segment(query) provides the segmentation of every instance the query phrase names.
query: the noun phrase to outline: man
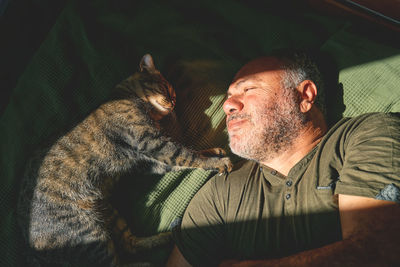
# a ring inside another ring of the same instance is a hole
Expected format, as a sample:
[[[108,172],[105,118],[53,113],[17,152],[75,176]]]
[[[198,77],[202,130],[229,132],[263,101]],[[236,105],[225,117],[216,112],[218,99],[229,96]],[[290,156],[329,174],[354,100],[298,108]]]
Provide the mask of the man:
[[[238,72],[229,88],[224,106],[231,150],[236,154],[249,160],[242,162],[228,175],[214,177],[203,186],[189,204],[180,227],[175,233],[176,245],[168,262],[168,266],[211,266],[215,265],[230,266],[399,266],[400,260],[400,119],[397,114],[367,114],[354,118],[345,118],[328,130],[324,118],[322,106],[315,104],[322,85],[318,69],[305,53],[295,52],[256,59],[248,63]]]

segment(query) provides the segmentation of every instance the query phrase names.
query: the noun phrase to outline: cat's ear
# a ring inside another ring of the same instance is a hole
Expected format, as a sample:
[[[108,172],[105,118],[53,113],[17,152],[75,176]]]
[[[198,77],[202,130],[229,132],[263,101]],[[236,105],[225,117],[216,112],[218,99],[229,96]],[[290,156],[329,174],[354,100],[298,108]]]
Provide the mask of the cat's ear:
[[[150,54],[145,54],[141,60],[140,65],[140,71],[142,72],[144,71],[153,72],[157,71],[154,64],[152,57]]]

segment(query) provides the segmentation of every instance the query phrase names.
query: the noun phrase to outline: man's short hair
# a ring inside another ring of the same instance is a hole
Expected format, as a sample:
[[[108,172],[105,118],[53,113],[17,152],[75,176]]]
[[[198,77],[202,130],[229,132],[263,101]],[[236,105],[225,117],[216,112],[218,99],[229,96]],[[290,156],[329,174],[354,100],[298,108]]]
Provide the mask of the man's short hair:
[[[319,68],[317,63],[315,59],[316,58],[315,54],[305,50],[277,50],[270,55],[280,60],[282,63],[281,67],[285,70],[286,74],[282,79],[282,86],[285,88],[296,88],[298,84],[305,80],[309,80],[313,81],[317,88],[318,92],[315,102],[316,106],[326,115],[325,98],[324,82]]]

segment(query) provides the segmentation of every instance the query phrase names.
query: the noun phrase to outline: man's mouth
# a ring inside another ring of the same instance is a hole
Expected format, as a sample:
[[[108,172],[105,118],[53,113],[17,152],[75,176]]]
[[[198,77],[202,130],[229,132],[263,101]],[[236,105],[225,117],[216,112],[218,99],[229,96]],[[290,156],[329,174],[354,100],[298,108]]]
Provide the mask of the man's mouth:
[[[248,116],[244,115],[233,115],[229,117],[228,117],[226,121],[227,126],[228,130],[229,131],[240,128],[243,124],[249,121],[249,120]]]

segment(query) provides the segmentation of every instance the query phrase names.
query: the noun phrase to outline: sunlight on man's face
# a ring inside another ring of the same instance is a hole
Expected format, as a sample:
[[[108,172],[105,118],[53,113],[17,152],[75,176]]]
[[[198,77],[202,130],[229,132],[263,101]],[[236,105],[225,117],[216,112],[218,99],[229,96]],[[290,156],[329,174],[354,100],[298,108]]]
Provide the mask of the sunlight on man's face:
[[[281,86],[281,78],[284,72],[276,68],[275,62],[268,62],[270,69],[267,71],[261,71],[258,73],[248,73],[251,68],[251,62],[242,69],[238,74],[228,91],[228,98],[224,105],[224,110],[227,115],[227,122],[231,151],[242,157],[259,161],[266,161],[289,148],[302,127],[304,119],[304,114],[299,111],[299,98],[295,89],[286,89]]]

